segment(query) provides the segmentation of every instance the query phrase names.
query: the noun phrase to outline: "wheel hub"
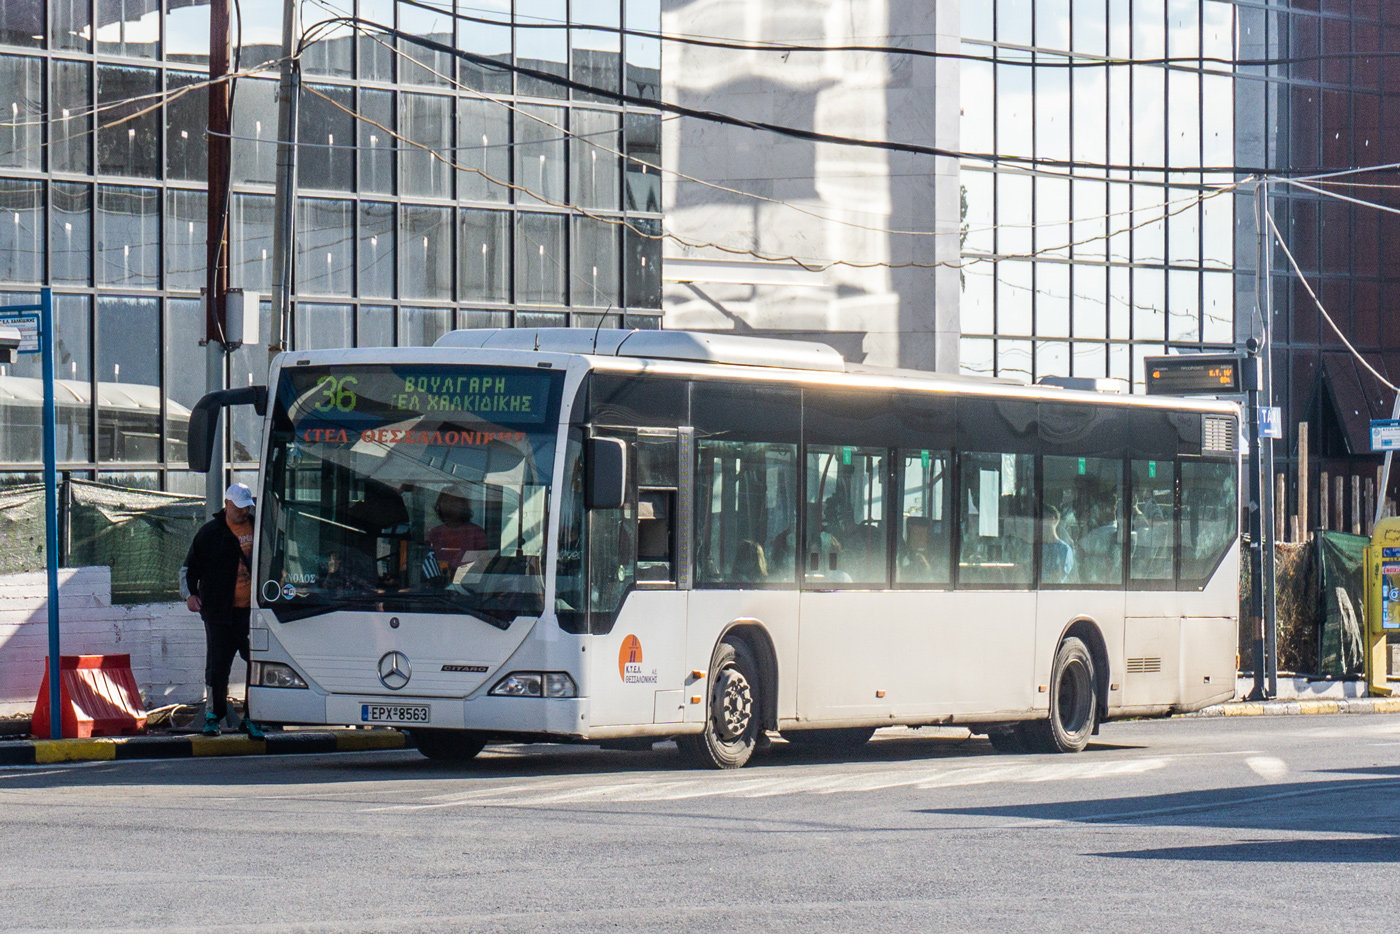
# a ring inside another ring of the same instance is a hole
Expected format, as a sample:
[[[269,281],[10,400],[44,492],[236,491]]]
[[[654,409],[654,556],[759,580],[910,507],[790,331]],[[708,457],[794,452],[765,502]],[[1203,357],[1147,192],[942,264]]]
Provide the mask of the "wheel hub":
[[[715,716],[716,726],[721,738],[726,741],[735,740],[743,736],[749,727],[752,716],[752,693],[750,684],[741,672],[733,668],[726,668],[716,677],[715,692]]]

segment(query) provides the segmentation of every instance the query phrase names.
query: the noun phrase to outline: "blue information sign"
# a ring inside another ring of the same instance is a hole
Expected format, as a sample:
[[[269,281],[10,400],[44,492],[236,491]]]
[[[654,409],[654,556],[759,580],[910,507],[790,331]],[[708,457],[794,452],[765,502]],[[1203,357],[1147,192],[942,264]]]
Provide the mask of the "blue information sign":
[[[1383,451],[1400,450],[1400,420],[1374,420],[1370,421],[1371,444],[1372,450],[1378,452]]]

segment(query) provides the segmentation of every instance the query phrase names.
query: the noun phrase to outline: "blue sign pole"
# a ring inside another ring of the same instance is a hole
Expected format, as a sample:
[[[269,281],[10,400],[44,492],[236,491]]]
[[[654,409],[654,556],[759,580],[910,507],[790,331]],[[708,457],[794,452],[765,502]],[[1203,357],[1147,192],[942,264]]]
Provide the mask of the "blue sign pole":
[[[54,355],[54,329],[52,295],[51,289],[46,288],[41,291],[40,315],[40,336],[43,378],[43,449],[46,519],[46,552],[47,566],[50,735],[52,739],[62,739],[58,565],[58,511],[56,457],[56,429]]]

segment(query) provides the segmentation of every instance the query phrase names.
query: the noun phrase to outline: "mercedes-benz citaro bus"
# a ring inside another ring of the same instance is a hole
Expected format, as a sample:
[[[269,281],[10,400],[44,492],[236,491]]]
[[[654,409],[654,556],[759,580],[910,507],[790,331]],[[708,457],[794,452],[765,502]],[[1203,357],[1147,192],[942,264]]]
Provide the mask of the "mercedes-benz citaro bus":
[[[274,724],[393,725],[407,730],[427,757],[468,760],[489,741],[559,741],[642,747],[673,737],[687,761],[706,767],[739,768],[774,730],[792,743],[858,745],[881,726],[959,725],[986,734],[999,750],[1081,751],[1104,720],[1188,711],[1232,697],[1235,683],[1239,564],[1239,409],[1227,402],[1133,396],[852,366],[826,345],[675,331],[455,330],[429,348],[322,350],[279,354],[269,385],[208,395],[190,418],[191,466],[206,470],[221,406],[253,403],[266,418],[257,523],[249,701],[255,718]]]

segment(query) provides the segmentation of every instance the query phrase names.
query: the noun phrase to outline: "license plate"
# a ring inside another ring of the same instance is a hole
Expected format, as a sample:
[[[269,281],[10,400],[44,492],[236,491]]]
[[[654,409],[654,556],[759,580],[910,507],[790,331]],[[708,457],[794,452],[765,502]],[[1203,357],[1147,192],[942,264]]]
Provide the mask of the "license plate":
[[[425,724],[430,722],[430,705],[362,704],[361,722],[388,723],[412,723]]]

